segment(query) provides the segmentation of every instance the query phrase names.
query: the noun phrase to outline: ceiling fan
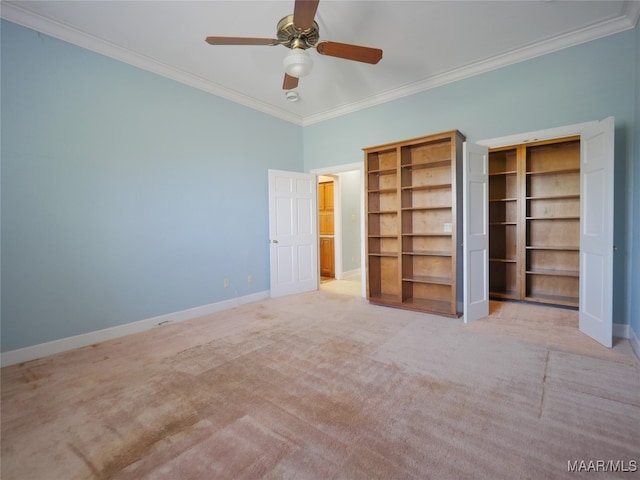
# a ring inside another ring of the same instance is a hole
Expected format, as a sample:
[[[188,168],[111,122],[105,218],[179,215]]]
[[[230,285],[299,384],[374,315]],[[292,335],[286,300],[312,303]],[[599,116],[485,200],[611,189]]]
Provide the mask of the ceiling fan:
[[[306,49],[315,48],[320,54],[330,56],[372,64],[377,64],[382,57],[382,50],[380,49],[329,41],[319,41],[319,30],[318,25],[314,20],[318,6],[319,0],[295,0],[294,13],[283,17],[277,25],[277,38],[264,38],[213,36],[206,37],[206,42],[212,45],[264,45],[269,46],[282,45],[292,50],[284,60],[285,72],[283,84],[283,89],[288,90],[296,88],[300,77],[306,75],[311,71],[312,61]]]

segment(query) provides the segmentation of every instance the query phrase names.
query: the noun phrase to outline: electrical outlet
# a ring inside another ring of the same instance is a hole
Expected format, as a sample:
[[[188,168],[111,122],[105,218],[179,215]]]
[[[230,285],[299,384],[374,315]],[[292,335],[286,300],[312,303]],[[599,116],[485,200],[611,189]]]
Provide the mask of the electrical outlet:
[[[229,279],[224,279],[224,288],[228,288],[230,287],[230,283]]]
[[[247,281],[249,284],[253,283],[253,275],[251,274],[249,274],[247,280]]]

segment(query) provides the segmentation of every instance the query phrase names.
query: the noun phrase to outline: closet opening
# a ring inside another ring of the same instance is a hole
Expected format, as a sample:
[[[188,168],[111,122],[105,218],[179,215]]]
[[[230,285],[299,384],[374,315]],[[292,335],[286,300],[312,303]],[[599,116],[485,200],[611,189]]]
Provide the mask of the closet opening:
[[[581,188],[580,165],[580,135],[562,138],[489,149],[489,294],[491,299],[516,300],[578,309],[580,290],[580,208]]]

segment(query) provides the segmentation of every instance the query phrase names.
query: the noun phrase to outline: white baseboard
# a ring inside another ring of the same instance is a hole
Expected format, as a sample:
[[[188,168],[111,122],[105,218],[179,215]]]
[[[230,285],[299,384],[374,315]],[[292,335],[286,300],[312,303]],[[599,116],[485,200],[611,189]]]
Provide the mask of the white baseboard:
[[[612,331],[613,337],[623,338],[628,339],[630,338],[629,333],[631,329],[630,329],[628,324],[613,323],[612,328],[613,326]]]
[[[175,323],[199,317],[269,298],[269,290],[249,295],[159,316],[91,332],[5,352],[0,354],[0,366],[4,367],[33,360],[66,351],[141,332],[168,324]],[[613,336],[616,337],[629,339],[635,353],[640,360],[640,339],[635,332],[626,324],[613,323]],[[360,269],[344,272],[349,277],[359,275]]]
[[[629,338],[630,342],[635,353],[639,360],[640,358],[640,339],[636,333],[633,329],[629,328],[630,335],[626,338]]]
[[[624,338],[629,340],[636,356],[640,359],[640,340],[638,336],[634,330],[627,324],[623,324],[613,323],[613,336],[615,337]]]
[[[361,270],[360,268],[352,270],[346,271],[345,270],[342,274],[340,279],[344,279],[359,276],[361,276]]]
[[[195,318],[236,307],[245,304],[269,298],[269,290],[253,294],[172,313],[158,316],[130,323],[48,342],[1,353],[0,358],[0,365],[3,367],[29,361],[47,356],[125,336],[165,325]]]

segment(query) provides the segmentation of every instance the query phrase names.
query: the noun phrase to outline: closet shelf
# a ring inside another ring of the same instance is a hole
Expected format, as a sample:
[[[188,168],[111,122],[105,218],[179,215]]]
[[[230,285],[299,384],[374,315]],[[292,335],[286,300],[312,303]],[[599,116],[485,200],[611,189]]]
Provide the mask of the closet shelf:
[[[567,270],[561,270],[539,269],[535,269],[533,270],[527,270],[526,273],[532,275],[541,275],[556,276],[579,277],[579,271]]]
[[[404,186],[400,187],[402,191],[414,191],[427,190],[440,189],[451,188],[451,183],[434,183],[436,184],[431,184]]]
[[[581,218],[578,216],[529,216],[525,217],[528,220],[578,220]]]
[[[390,194],[394,194],[396,193],[396,189],[390,188],[384,188],[382,189],[368,189],[367,192],[371,194],[386,194],[384,193]]]
[[[541,250],[562,251],[579,251],[579,246],[571,245],[527,245],[525,250]]]
[[[443,160],[425,163],[416,163],[402,164],[401,167],[403,169],[410,170],[417,169],[434,168],[438,168],[447,167],[451,166],[451,158],[443,159]]]
[[[410,282],[426,284],[451,285],[453,280],[449,277],[441,277],[420,275],[416,275],[411,277],[403,277],[403,282]]]
[[[444,206],[432,205],[434,206],[430,206],[408,207],[402,207],[401,210],[409,212],[414,211],[440,210],[449,210],[453,207],[449,206]]]
[[[517,201],[517,198],[513,197],[508,197],[510,198],[491,198],[490,197],[489,202],[513,202]]]
[[[384,169],[379,169],[369,170],[368,173],[370,174],[383,175],[396,174],[398,169],[394,168],[386,168]]]
[[[574,174],[580,172],[580,168],[569,168],[565,169],[552,169],[536,171],[526,171],[526,175],[530,176],[539,175],[543,175],[566,174]]]
[[[577,194],[562,194],[558,195],[550,195],[528,196],[525,197],[526,200],[551,200],[574,199],[579,199],[581,195]]]
[[[370,250],[369,254],[370,256],[387,257],[393,257],[397,258],[398,257],[398,253],[396,252],[371,252]]]
[[[449,257],[453,256],[451,251],[403,251],[402,254],[405,255],[428,256],[434,256]]]

